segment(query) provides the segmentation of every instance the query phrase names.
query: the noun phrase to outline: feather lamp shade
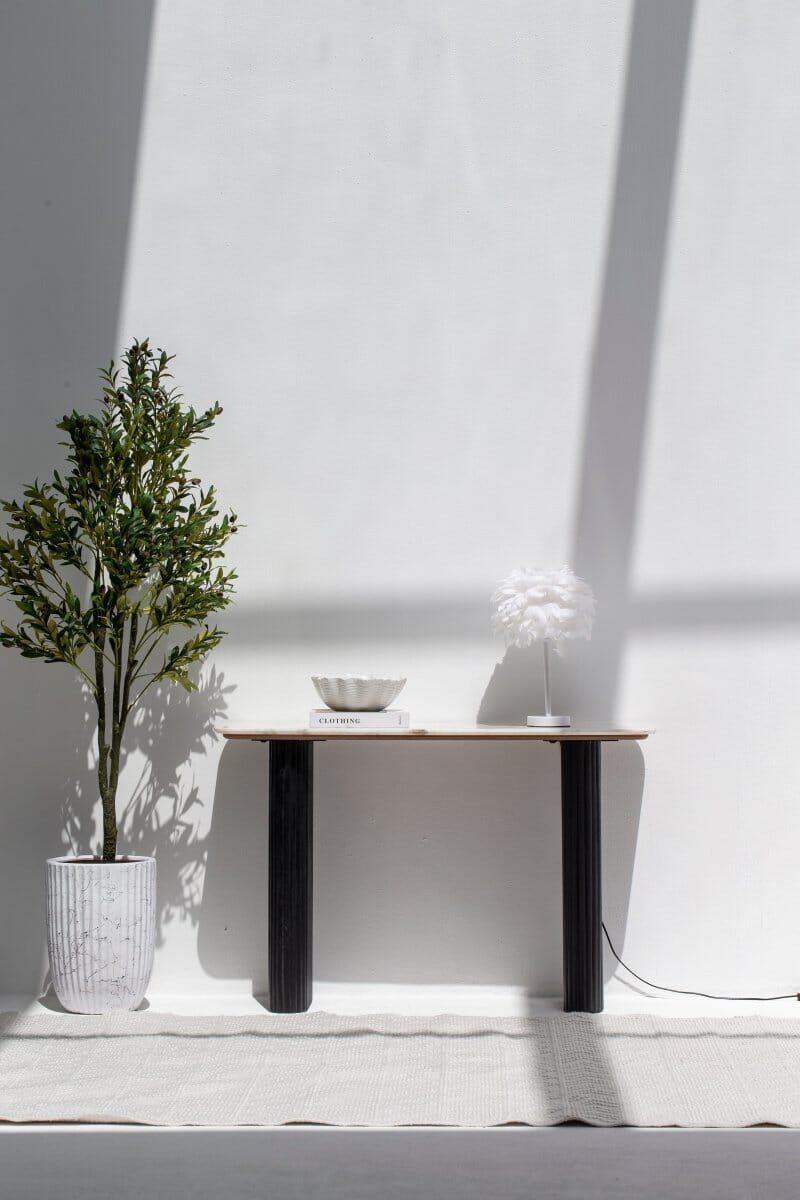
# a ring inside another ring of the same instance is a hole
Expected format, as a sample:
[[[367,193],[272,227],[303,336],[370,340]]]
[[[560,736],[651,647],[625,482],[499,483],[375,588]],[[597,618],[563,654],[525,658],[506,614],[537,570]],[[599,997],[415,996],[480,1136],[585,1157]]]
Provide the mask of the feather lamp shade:
[[[552,714],[550,700],[550,650],[560,653],[564,641],[581,638],[590,638],[595,615],[595,601],[592,589],[567,566],[556,568],[517,568],[501,581],[491,599],[495,607],[493,622],[495,630],[503,635],[507,645],[526,647],[537,640],[543,642],[546,714],[527,717],[528,726],[561,727],[570,725],[570,717]]]

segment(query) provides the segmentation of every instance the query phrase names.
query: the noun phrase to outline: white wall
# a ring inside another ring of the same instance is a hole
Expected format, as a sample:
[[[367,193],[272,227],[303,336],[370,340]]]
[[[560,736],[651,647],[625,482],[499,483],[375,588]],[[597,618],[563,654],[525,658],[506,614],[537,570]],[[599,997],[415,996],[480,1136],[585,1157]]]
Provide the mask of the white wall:
[[[226,412],[196,462],[246,524],[231,551],[240,575],[237,605],[197,702],[171,695],[132,736],[123,789],[140,822],[129,844],[158,852],[163,913],[154,987],[165,992],[264,988],[266,750],[212,739],[214,721],[302,716],[313,703],[311,670],[396,668],[410,676],[404,700],[417,718],[521,720],[541,699],[536,657],[504,652],[488,631],[488,597],[496,579],[516,564],[570,562],[594,584],[600,605],[595,637],[560,666],[556,692],[575,715],[657,727],[649,743],[605,749],[605,914],[628,960],[644,974],[677,986],[746,991],[797,987],[794,880],[800,833],[793,751],[800,644],[800,567],[791,514],[800,497],[796,468],[800,169],[794,149],[800,136],[800,9],[789,0],[610,3],[355,2],[107,4],[9,5],[0,19],[4,206],[2,495],[13,494],[57,460],[55,418],[95,395],[94,369],[137,335],[176,352],[176,377],[195,406],[221,400]],[[345,747],[317,748],[315,965],[319,980],[520,985],[549,995],[560,990],[558,757],[554,747]],[[62,847],[64,825],[83,850],[92,836],[89,728],[68,674],[2,656],[0,747],[4,768],[0,887],[0,992],[32,990],[42,973],[42,859]]]

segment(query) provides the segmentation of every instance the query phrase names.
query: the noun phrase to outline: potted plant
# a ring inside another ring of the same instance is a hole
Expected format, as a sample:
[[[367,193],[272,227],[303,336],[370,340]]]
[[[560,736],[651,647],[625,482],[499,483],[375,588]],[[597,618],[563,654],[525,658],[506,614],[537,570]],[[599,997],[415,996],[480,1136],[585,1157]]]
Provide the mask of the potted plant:
[[[57,425],[66,435],[68,470],[25,488],[23,501],[0,501],[9,528],[0,539],[0,594],[9,597],[20,613],[14,624],[0,624],[0,643],[27,657],[68,664],[78,673],[85,695],[97,712],[97,771],[103,834],[101,854],[50,859],[47,864],[47,936],[53,986],[62,1005],[71,1011],[99,1013],[115,1008],[136,1008],[142,1001],[152,968],[155,927],[155,858],[118,855],[116,806],[122,745],[127,723],[148,690],[169,680],[192,692],[196,686],[188,671],[219,643],[224,633],[208,620],[232,601],[234,573],[222,564],[224,547],[236,528],[236,514],[219,514],[214,487],[204,488],[189,468],[189,449],[209,431],[222,410],[217,403],[201,414],[182,404],[169,370],[170,356],[143,341],[131,344],[119,368],[113,363],[100,375],[104,385],[98,413],[68,415]]]

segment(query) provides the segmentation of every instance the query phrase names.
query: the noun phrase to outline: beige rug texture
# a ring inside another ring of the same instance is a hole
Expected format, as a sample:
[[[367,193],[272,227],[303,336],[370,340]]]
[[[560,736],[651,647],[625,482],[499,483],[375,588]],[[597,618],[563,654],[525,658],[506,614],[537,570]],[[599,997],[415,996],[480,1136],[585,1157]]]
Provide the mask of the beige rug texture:
[[[0,1015],[0,1120],[16,1122],[76,1121],[160,1125],[276,1125],[302,1123],[353,1126],[434,1125],[480,1127],[514,1123],[541,1126],[577,1121],[599,1126],[742,1127],[763,1123],[800,1127],[800,1021],[757,1018],[690,1019],[572,1014],[513,1019],[463,1017],[337,1016],[321,1013],[294,1016],[178,1017],[143,1012],[102,1017]]]

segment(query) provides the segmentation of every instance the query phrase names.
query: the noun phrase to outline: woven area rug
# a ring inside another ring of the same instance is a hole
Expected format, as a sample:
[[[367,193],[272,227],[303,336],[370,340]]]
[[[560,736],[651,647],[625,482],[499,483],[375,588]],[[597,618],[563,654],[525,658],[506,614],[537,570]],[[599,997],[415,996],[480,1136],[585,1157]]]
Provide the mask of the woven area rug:
[[[520,1019],[458,1017],[341,1017],[320,1013],[297,1016],[185,1017],[137,1013],[104,1017],[0,1015],[0,1120],[116,1122],[158,1125],[276,1125],[299,1122],[354,1126],[439,1125],[476,1127],[515,1123],[544,1126],[573,1120],[601,1126],[739,1127],[765,1123],[800,1127],[800,1021],[754,1018],[688,1019],[570,1014]]]

